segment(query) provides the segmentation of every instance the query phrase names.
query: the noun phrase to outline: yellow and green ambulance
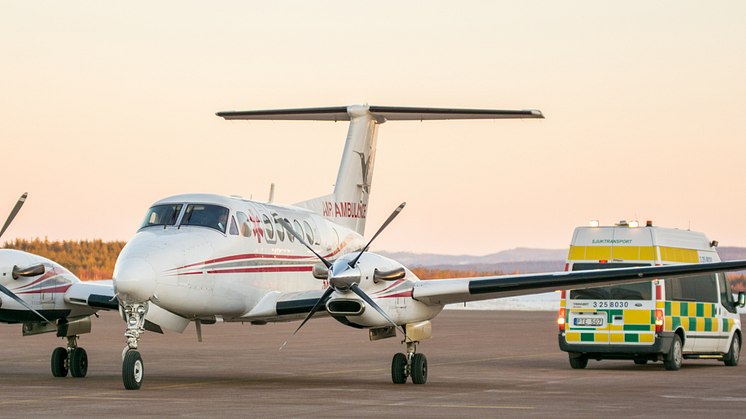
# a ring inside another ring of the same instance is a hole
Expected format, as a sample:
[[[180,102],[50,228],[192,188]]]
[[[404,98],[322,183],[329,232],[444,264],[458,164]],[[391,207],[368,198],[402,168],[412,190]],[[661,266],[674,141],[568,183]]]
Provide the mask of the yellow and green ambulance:
[[[571,368],[585,369],[589,359],[631,359],[638,365],[662,360],[667,370],[679,370],[683,359],[708,358],[719,360],[730,366],[738,365],[742,338],[741,323],[737,308],[745,306],[746,296],[741,292],[736,302],[725,273],[676,278],[562,291],[559,318],[559,347],[568,354]],[[574,233],[565,269],[569,271],[716,262],[720,261],[716,250],[717,242],[711,242],[704,234],[692,231],[655,227],[649,220],[646,226],[638,226],[636,222],[623,221],[613,226],[600,226],[592,221],[591,227],[577,227]]]

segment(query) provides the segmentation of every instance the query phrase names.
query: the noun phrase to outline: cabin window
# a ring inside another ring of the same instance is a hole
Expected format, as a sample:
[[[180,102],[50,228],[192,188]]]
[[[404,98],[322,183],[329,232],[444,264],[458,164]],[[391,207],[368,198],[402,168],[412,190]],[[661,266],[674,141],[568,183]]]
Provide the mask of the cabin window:
[[[277,236],[280,242],[284,241],[285,231],[281,224],[276,221],[277,220],[275,217],[275,221],[277,228]]]
[[[208,204],[189,204],[187,208],[181,223],[182,226],[198,226],[212,228],[224,233],[226,232],[227,223],[229,211],[227,208],[221,206]]]
[[[175,225],[182,208],[183,204],[167,204],[165,205],[159,205],[151,207],[148,211],[140,227],[140,229],[153,226],[158,226]]]
[[[265,229],[266,235],[267,240],[273,240],[274,236],[274,226],[268,216],[263,214],[262,217]]]
[[[306,236],[307,242],[310,246],[314,244],[314,235],[313,230],[307,221],[303,221],[304,228]]]
[[[237,212],[236,216],[238,219],[238,223],[240,227],[240,231],[242,236],[246,237],[250,237],[251,236],[251,232],[252,230],[248,222],[248,218],[245,214],[241,212]]]
[[[300,237],[304,237],[304,231],[300,223],[296,220],[294,220],[293,225],[294,229],[296,232]]]
[[[231,224],[229,232],[230,232],[230,235],[238,235],[238,228],[234,217],[231,217]]]
[[[293,234],[292,234],[288,231],[287,230],[287,235],[290,242],[293,243],[295,238]],[[283,220],[289,225],[291,225],[290,221],[286,218]]]

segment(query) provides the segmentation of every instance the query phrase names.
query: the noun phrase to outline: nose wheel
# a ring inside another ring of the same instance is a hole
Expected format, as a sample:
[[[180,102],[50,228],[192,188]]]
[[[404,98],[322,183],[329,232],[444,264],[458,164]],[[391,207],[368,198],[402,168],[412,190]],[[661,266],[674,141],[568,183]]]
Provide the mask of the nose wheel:
[[[414,384],[425,384],[427,380],[428,367],[427,366],[427,360],[424,354],[420,353],[415,353],[417,342],[407,342],[407,354],[399,353],[395,354],[392,360],[391,374],[393,383],[398,384],[405,384],[409,376]]]
[[[141,387],[144,376],[144,366],[141,355],[137,350],[139,338],[144,331],[145,314],[147,313],[147,304],[132,304],[123,306],[122,311],[127,323],[127,329],[124,334],[127,339],[127,344],[122,353],[122,378],[125,389],[130,390],[137,390]]]

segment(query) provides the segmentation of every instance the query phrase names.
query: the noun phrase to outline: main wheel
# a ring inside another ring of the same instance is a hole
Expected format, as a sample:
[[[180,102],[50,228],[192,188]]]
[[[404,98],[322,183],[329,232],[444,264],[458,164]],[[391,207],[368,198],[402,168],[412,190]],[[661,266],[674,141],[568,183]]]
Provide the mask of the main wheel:
[[[58,347],[53,351],[51,359],[51,367],[52,373],[54,377],[66,377],[68,373],[68,369],[65,364],[68,356],[67,349],[62,347]]]
[[[731,344],[729,352],[724,356],[723,360],[726,366],[737,366],[739,361],[740,355],[740,341],[738,335],[734,335]]]
[[[391,371],[392,380],[394,384],[402,384],[406,383],[407,379],[406,370],[407,360],[407,356],[402,353],[398,353],[394,355],[392,362]]]
[[[78,347],[73,350],[70,357],[70,372],[73,377],[85,377],[87,373],[88,362],[87,355],[86,351],[82,348]]]
[[[418,353],[412,358],[411,373],[412,380],[414,384],[425,384],[427,380],[427,360],[424,354]]]
[[[569,362],[572,368],[575,369],[585,369],[588,363],[588,358],[584,356],[573,357],[571,354],[569,357]]]
[[[128,390],[136,390],[140,389],[144,375],[144,366],[140,353],[131,349],[125,355],[122,366],[122,375],[124,387]]]
[[[674,335],[673,341],[669,352],[666,356],[664,360],[664,365],[667,370],[676,371],[680,369],[683,359],[682,344],[681,339],[678,335]]]

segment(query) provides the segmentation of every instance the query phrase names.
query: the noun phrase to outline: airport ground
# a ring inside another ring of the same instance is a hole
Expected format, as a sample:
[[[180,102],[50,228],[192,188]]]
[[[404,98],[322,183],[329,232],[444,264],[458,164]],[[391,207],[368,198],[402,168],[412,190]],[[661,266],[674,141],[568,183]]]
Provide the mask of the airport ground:
[[[746,363],[730,368],[717,361],[686,360],[679,372],[666,371],[661,362],[638,366],[629,361],[591,361],[586,370],[571,370],[566,355],[558,349],[555,312],[484,311],[446,311],[433,320],[433,338],[422,343],[417,350],[427,355],[430,375],[426,385],[393,385],[390,378],[390,361],[395,352],[404,350],[398,339],[369,342],[366,332],[347,328],[328,318],[315,320],[306,325],[281,352],[277,350],[298,323],[257,326],[234,324],[203,326],[203,343],[198,343],[193,324],[182,334],[167,332],[164,336],[146,332],[139,348],[145,363],[145,380],[141,391],[125,391],[121,381],[121,351],[124,346],[124,324],[115,312],[104,313],[93,322],[93,333],[82,337],[79,344],[87,350],[90,363],[87,378],[53,378],[50,371],[50,356],[54,347],[63,345],[64,340],[47,335],[22,338],[20,325],[0,325],[0,417],[216,417],[351,418],[386,417],[549,417],[556,418],[601,417],[609,418],[656,417],[697,418],[706,417],[741,417],[746,409]]]

